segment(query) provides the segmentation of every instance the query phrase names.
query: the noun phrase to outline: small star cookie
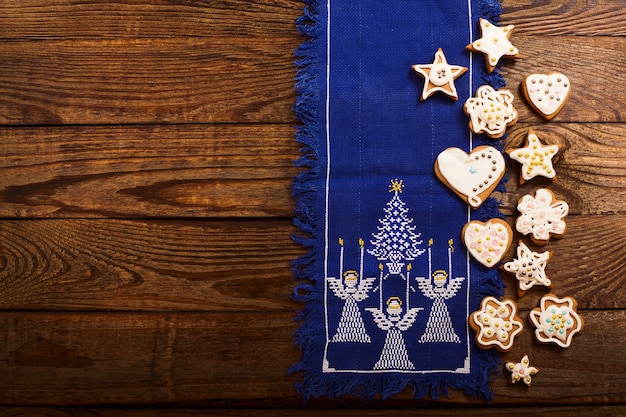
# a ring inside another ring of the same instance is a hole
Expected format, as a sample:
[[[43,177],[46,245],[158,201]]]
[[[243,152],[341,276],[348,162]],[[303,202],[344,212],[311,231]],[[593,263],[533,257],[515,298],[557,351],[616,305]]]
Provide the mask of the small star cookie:
[[[521,379],[528,387],[531,383],[531,377],[540,371],[538,370],[540,369],[530,366],[528,355],[524,355],[524,356],[519,363],[509,362],[506,363],[506,369],[511,372],[511,383],[515,383]]]
[[[552,256],[552,251],[547,251],[542,253],[532,252],[520,239],[517,249],[517,258],[510,262],[504,264],[501,269],[508,273],[515,275],[518,282],[518,295],[521,296],[528,290],[535,285],[543,285],[547,287],[551,287],[551,281],[546,275],[545,269],[548,262]]]
[[[481,32],[481,37],[470,44],[465,49],[485,55],[486,65],[489,72],[493,72],[499,60],[504,57],[517,59],[521,57],[517,48],[512,45],[509,39],[514,27],[513,25],[503,26],[504,27],[497,26],[487,20],[481,18],[479,21]]]
[[[469,318],[469,326],[476,331],[476,342],[479,347],[483,349],[488,349],[494,347],[501,351],[507,351],[511,349],[513,344],[514,338],[523,330],[523,324],[517,315],[517,305],[511,300],[504,300],[500,301],[492,296],[486,296],[482,301],[479,310],[473,312]]]
[[[413,65],[412,68],[417,74],[424,78],[424,86],[421,97],[422,102],[436,92],[441,92],[458,101],[458,97],[454,80],[468,70],[466,67],[448,64],[445,55],[440,47],[436,53],[432,64]]]
[[[559,150],[559,145],[543,145],[531,127],[528,133],[525,146],[521,148],[511,149],[506,151],[510,158],[522,164],[520,171],[520,185],[537,176],[542,176],[553,180],[556,175],[553,165],[553,159]]]
[[[538,341],[544,343],[554,343],[562,347],[566,348],[570,346],[574,334],[583,329],[583,319],[576,313],[577,305],[576,300],[571,297],[558,298],[553,294],[546,294],[540,301],[540,307],[532,310],[529,315],[529,319],[536,329],[535,334]]]

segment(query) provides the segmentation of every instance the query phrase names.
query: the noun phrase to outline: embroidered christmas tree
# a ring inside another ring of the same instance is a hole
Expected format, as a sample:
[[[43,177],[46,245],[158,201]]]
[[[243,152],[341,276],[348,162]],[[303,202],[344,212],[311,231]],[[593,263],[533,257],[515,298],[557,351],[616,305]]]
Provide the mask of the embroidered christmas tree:
[[[368,253],[374,256],[380,261],[385,261],[390,273],[393,274],[400,274],[407,261],[412,261],[426,251],[418,247],[423,243],[420,238],[421,234],[415,232],[416,227],[413,223],[413,219],[408,216],[409,209],[400,197],[404,186],[402,180],[394,179],[391,183],[389,192],[395,193],[383,210],[385,214],[383,218],[379,220],[378,232],[373,234],[374,240],[370,241],[374,248],[368,249]]]

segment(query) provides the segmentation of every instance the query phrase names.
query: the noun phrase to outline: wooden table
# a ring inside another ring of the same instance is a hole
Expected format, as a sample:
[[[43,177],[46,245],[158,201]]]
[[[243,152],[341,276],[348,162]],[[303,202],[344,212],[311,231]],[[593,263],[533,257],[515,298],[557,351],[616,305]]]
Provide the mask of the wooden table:
[[[293,24],[304,5],[291,0],[131,0],[127,1],[3,0],[0,9],[0,416],[152,416],[169,416],[316,415],[393,416],[397,415],[468,416],[505,415],[626,416],[626,1],[504,0],[503,23],[516,25],[514,39],[525,58],[505,66],[504,76],[515,93],[522,78],[531,72],[557,70],[568,74],[573,84],[572,98],[557,118],[547,124],[519,100],[520,119],[509,135],[510,142],[521,142],[530,126],[563,147],[557,178],[550,188],[571,207],[566,238],[550,245],[558,254],[550,263],[554,293],[576,297],[586,327],[568,350],[539,344],[525,331],[506,361],[528,352],[541,370],[530,387],[510,385],[505,374],[492,383],[496,398],[489,407],[455,391],[438,403],[409,400],[409,393],[391,401],[362,404],[356,401],[313,401],[303,406],[286,371],[301,355],[292,342],[294,311],[301,307],[289,299],[293,288],[290,262],[304,251],[291,240],[294,202],[289,194],[299,146],[294,141],[293,51],[301,40]],[[514,202],[539,184],[518,186],[512,167],[504,207],[511,224],[515,218]],[[543,292],[532,291],[519,301],[524,319]],[[506,276],[509,296],[515,297],[514,283]]]

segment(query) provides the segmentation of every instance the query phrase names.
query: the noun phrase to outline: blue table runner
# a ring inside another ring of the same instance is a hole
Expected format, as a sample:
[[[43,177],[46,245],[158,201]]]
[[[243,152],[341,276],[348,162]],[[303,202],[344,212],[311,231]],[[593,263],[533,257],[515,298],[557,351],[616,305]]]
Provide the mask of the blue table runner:
[[[304,234],[295,238],[311,250],[295,262],[294,271],[299,282],[294,297],[306,303],[299,319],[303,321],[295,339],[303,352],[303,360],[291,369],[298,374],[296,388],[304,398],[355,396],[363,398],[389,397],[409,387],[416,398],[437,397],[453,387],[480,398],[490,398],[489,381],[500,363],[496,354],[476,347],[467,319],[485,295],[500,295],[502,286],[497,271],[483,267],[470,258],[460,238],[462,226],[471,219],[484,220],[501,215],[493,197],[474,211],[435,177],[433,165],[438,153],[452,146],[468,151],[482,144],[496,145],[492,139],[470,133],[462,104],[483,83],[499,88],[504,84],[497,71],[488,75],[482,55],[470,54],[464,47],[479,36],[478,19],[482,17],[497,22],[501,6],[492,0],[387,0],[383,1],[309,0],[297,26],[308,37],[296,52],[298,72],[296,113],[303,123],[296,136],[305,146],[299,164],[305,169],[293,182],[297,203],[296,223]],[[424,79],[411,70],[412,65],[432,63],[438,48],[442,49],[449,64],[469,68],[454,81],[459,98],[458,102],[439,92],[421,102]]]

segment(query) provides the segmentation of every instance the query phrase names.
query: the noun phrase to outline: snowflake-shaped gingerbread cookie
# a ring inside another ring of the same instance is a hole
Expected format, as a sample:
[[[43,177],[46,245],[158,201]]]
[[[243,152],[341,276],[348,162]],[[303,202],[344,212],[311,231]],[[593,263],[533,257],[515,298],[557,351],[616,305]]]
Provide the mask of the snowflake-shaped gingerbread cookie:
[[[501,268],[506,272],[514,275],[518,282],[518,293],[520,296],[535,285],[542,285],[547,287],[551,287],[551,280],[547,277],[545,269],[548,262],[552,256],[552,252],[550,251],[539,253],[532,251],[520,240],[517,247],[517,257],[511,261],[504,264]]]
[[[476,331],[476,342],[479,347],[483,349],[488,349],[494,347],[501,351],[507,351],[511,349],[515,337],[523,330],[523,324],[517,315],[517,305],[511,300],[504,300],[500,301],[491,295],[482,299],[480,308],[472,313],[469,318],[469,326]]]
[[[535,334],[537,340],[543,343],[554,343],[562,347],[566,348],[570,346],[574,334],[583,329],[583,319],[576,313],[577,305],[576,300],[570,297],[559,298],[553,294],[547,294],[540,300],[540,307],[533,309],[529,315],[529,319],[536,329]]]
[[[569,207],[567,203],[556,199],[553,193],[547,189],[538,189],[534,197],[530,195],[526,195],[519,200],[517,208],[521,215],[517,218],[515,226],[517,231],[525,235],[529,234],[533,242],[538,245],[544,245],[548,243],[551,237],[558,238],[562,237],[566,229],[566,224],[564,220],[568,213]]]
[[[518,114],[513,105],[514,95],[507,89],[496,90],[489,85],[482,85],[476,90],[475,97],[471,97],[467,99],[464,105],[464,112],[470,117],[469,127],[472,132],[476,134],[483,133],[492,138],[497,139],[503,136],[508,126],[515,124],[518,118]]]
[[[511,371],[511,383],[515,383],[521,380],[528,386],[531,384],[532,378],[535,374],[539,372],[538,368],[530,366],[528,355],[524,355],[520,362],[516,363],[512,362],[507,362],[505,366],[507,370]]]

